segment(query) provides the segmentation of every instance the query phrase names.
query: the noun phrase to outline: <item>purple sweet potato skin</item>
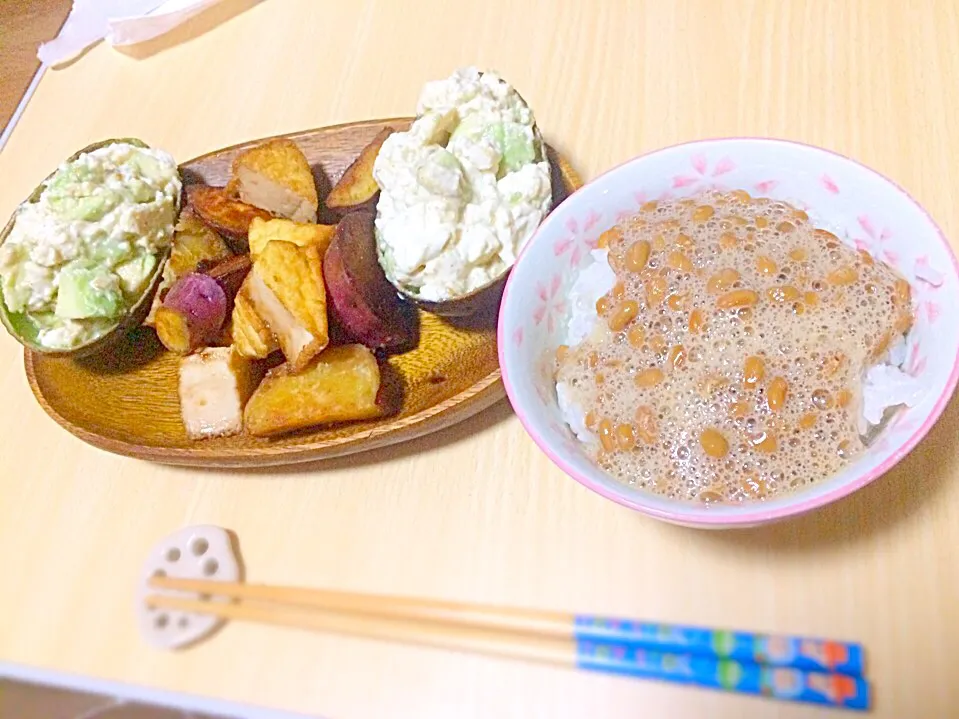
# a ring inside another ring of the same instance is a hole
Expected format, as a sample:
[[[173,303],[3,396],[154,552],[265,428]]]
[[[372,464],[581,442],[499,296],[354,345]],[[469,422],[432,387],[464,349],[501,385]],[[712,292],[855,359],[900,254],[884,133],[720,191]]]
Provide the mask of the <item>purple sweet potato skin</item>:
[[[177,351],[189,351],[208,344],[216,339],[226,320],[228,305],[228,297],[217,280],[207,275],[199,273],[189,273],[178,280],[170,289],[163,301],[162,310],[175,313],[185,322],[189,337],[185,338],[164,337],[163,327],[158,325],[157,330],[161,340],[168,348]],[[174,324],[160,323],[172,328]]]

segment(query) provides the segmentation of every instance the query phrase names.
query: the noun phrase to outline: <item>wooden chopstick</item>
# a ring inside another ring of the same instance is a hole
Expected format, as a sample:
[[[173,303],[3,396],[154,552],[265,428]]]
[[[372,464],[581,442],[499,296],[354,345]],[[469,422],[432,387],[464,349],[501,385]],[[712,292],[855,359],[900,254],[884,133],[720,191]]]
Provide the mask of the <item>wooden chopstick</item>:
[[[554,611],[545,611],[506,607],[495,607],[463,602],[443,601],[397,596],[382,596],[332,590],[173,578],[166,576],[152,578],[150,583],[152,587],[223,596],[238,599],[315,608],[324,610],[376,615],[385,618],[419,620],[444,623],[460,623],[500,630],[567,639],[573,638],[574,614]]]
[[[491,606],[465,602],[445,601],[398,596],[375,595],[333,590],[184,579],[164,576],[151,578],[152,587],[223,596],[241,600],[310,607],[327,611],[374,615],[383,618],[469,625],[494,630],[567,640],[614,642],[663,652],[686,653],[812,671],[863,676],[863,653],[861,645],[810,638],[715,630],[705,628],[654,623],[553,611]]]
[[[575,665],[575,649],[573,641],[492,632],[481,628],[456,625],[443,625],[427,622],[392,620],[372,616],[331,613],[304,606],[255,605],[215,602],[160,595],[148,597],[148,603],[157,608],[214,615],[224,619],[252,621],[282,626],[345,634],[366,638],[429,646],[442,649],[461,650],[570,667]]]
[[[171,584],[181,591],[196,591],[185,587],[202,587],[206,594],[226,597],[250,594],[275,598],[236,603],[163,595],[147,596],[147,604],[158,610],[211,614],[224,619],[241,620],[427,646],[443,649],[470,652],[601,672],[661,680],[735,692],[859,710],[869,708],[869,684],[860,677],[805,671],[793,668],[775,668],[713,657],[663,652],[599,641],[532,635],[473,625],[409,618],[387,618],[371,614],[343,612],[312,604],[286,604],[276,600],[277,596],[287,596],[286,588],[260,587],[191,580],[150,581],[157,586]],[[315,600],[311,590],[298,590],[301,599]]]

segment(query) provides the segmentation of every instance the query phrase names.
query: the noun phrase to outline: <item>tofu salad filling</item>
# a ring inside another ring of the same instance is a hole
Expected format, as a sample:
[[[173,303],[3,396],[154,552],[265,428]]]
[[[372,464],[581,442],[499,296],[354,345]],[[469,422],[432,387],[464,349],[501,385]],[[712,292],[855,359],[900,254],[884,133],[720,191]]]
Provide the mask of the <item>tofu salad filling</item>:
[[[417,118],[408,131],[391,134],[384,143],[374,164],[374,177],[381,190],[375,221],[379,260],[393,285],[423,300],[442,301],[464,296],[498,279],[515,261],[517,255],[550,209],[552,193],[549,162],[532,111],[515,89],[497,75],[471,67],[458,70],[451,77],[425,84],[418,101]]]
[[[142,297],[163,253],[172,241],[181,181],[175,160],[165,152],[126,143],[116,143],[85,153],[61,166],[44,185],[37,201],[24,203],[15,215],[13,228],[0,249],[0,289],[10,316],[34,335],[41,346],[66,351],[97,339],[115,325]]]

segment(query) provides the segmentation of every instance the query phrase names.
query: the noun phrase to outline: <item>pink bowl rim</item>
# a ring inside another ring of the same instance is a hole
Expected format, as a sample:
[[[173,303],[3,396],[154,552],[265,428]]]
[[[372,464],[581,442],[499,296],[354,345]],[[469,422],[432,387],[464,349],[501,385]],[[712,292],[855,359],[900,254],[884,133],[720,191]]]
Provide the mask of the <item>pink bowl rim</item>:
[[[505,311],[515,273],[511,272],[507,279],[501,301],[497,330],[498,358],[506,394],[524,429],[543,453],[566,474],[587,488],[616,503],[658,519],[681,525],[726,527],[730,528],[757,525],[801,515],[834,502],[852,494],[887,473],[915,448],[937,422],[954,393],[959,379],[959,351],[956,357],[946,385],[925,421],[876,468],[827,493],[782,507],[735,515],[709,515],[657,509],[602,485],[578,472],[554,452],[545,438],[541,436],[517,402],[505,360],[507,337]],[[959,277],[959,260],[939,225],[928,211],[907,191],[895,181],[859,161],[837,152],[804,142],[772,137],[730,136],[698,139],[661,147],[633,157],[608,169],[573,192],[561,204],[571,201],[586,188],[625,167],[660,153],[683,147],[721,142],[744,141],[790,145],[822,152],[852,163],[883,180],[904,196],[927,218],[952,261],[954,273]],[[553,223],[559,221],[556,212],[551,212],[519,253],[513,267],[518,266],[541,233]]]

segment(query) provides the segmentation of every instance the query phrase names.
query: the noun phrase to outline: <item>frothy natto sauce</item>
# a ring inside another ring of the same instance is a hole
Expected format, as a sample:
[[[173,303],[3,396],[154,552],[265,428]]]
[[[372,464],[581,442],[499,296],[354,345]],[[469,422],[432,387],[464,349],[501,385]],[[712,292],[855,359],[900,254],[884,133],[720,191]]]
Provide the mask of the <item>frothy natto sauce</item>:
[[[618,284],[596,304],[599,320],[593,334],[574,348],[561,347],[557,355],[557,381],[565,383],[574,404],[584,411],[586,427],[599,438],[594,448],[597,461],[617,479],[672,498],[734,502],[772,497],[830,477],[864,450],[864,442],[857,429],[864,371],[883,359],[891,343],[911,328],[911,287],[892,268],[843,244],[834,234],[814,228],[804,212],[782,202],[756,198],[739,191],[643,205],[640,212],[602,235]]]

